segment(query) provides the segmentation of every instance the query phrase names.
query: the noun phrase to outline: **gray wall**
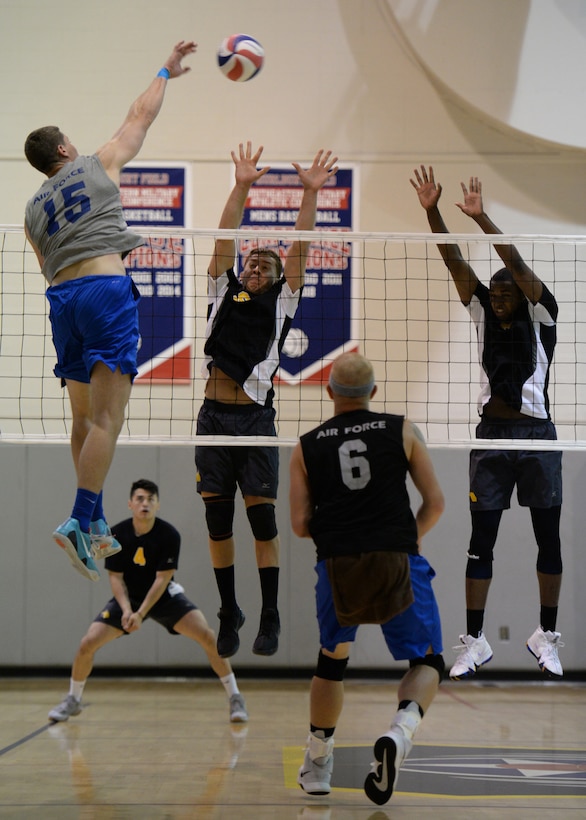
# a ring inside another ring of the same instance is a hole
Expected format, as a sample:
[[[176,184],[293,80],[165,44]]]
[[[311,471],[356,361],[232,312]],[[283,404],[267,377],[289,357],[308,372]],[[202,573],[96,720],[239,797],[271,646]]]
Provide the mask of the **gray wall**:
[[[0,444],[0,479],[2,487],[2,572],[0,578],[0,664],[4,667],[68,666],[89,623],[111,595],[107,576],[94,585],[77,574],[51,538],[52,529],[68,515],[75,483],[68,446],[60,444]],[[235,531],[237,543],[237,585],[240,603],[248,616],[234,668],[312,668],[319,650],[313,596],[314,547],[310,541],[295,538],[288,523],[288,465],[290,449],[281,449],[281,481],[278,517],[282,546],[280,605],[283,625],[280,651],[272,658],[259,658],[250,652],[258,624],[260,592],[248,522],[239,503]],[[157,481],[161,491],[161,516],[176,525],[182,536],[182,553],[177,578],[216,629],[218,596],[209,558],[202,505],[194,490],[193,448],[182,446],[140,446],[120,443],[107,483],[105,497],[107,516],[113,523],[128,515],[127,498],[131,481],[142,476]],[[495,576],[491,590],[485,627],[495,655],[490,670],[531,671],[537,668],[524,643],[538,624],[539,612],[535,566],[536,552],[528,513],[514,504],[504,516],[496,549]],[[437,572],[435,587],[443,622],[445,655],[448,663],[454,658],[451,649],[465,629],[464,575],[469,527],[467,507],[467,450],[432,450],[433,459],[447,498],[447,512],[425,540],[424,551]],[[583,558],[586,509],[583,503],[586,457],[579,451],[564,454],[565,496],[562,523],[565,574],[558,625],[566,645],[560,653],[566,672],[586,669],[579,628],[586,621],[586,563]],[[95,666],[137,667],[207,666],[205,655],[199,647],[181,636],[172,637],[151,621],[146,623],[140,632],[112,643],[98,653]],[[355,668],[395,668],[376,626],[361,627],[351,662]],[[510,641],[499,641],[499,628],[509,627]]]

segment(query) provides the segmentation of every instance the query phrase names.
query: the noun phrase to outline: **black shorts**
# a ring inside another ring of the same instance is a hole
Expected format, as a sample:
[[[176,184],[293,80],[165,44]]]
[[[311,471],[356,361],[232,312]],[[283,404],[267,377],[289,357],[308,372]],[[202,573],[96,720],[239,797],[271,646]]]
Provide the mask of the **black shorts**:
[[[516,484],[518,504],[522,507],[547,508],[562,505],[562,451],[484,450],[473,449],[470,454],[470,510],[503,510],[509,508],[513,490]],[[475,432],[478,439],[534,439],[557,440],[554,424],[548,420],[494,420],[482,419]]]
[[[196,610],[197,606],[182,593],[178,593],[172,596],[165,592],[147,614],[144,620],[152,619],[162,626],[166,628],[169,633],[173,635],[179,634],[173,628],[183,616],[192,610]],[[104,623],[126,633],[121,624],[122,611],[116,599],[112,598],[95,618],[94,622]],[[137,611],[143,601],[135,601],[131,599],[131,604],[133,611]]]
[[[195,448],[195,458],[197,473],[197,491],[225,495],[234,495],[238,485],[243,495],[277,498],[278,486],[279,456],[278,446],[212,446],[202,445]],[[238,437],[261,436],[276,436],[274,409],[253,404],[241,405],[228,405],[206,399],[199,412],[196,431],[198,435],[228,435]]]

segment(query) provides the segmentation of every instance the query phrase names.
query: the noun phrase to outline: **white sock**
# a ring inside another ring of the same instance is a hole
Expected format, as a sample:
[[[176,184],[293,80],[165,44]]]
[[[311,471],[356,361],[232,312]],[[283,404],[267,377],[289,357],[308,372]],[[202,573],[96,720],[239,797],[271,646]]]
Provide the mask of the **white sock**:
[[[69,694],[73,696],[78,702],[81,702],[82,697],[85,685],[86,684],[86,680],[79,682],[72,679],[71,677],[70,682],[70,687]]]
[[[228,675],[220,678],[220,680],[225,690],[229,699],[232,695],[239,694],[239,690],[234,673]]]

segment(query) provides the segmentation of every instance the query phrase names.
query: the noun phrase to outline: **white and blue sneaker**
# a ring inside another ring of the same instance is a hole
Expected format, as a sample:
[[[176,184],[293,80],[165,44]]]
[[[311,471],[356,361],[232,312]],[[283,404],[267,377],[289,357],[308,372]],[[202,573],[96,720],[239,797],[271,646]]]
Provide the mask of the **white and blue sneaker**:
[[[71,563],[77,571],[87,578],[95,582],[99,581],[100,574],[92,556],[90,534],[82,532],[78,520],[70,517],[53,532],[53,539],[67,554]]]
[[[539,626],[528,640],[526,644],[528,649],[537,660],[541,671],[550,677],[558,678],[563,676],[563,670],[558,653],[558,648],[564,646],[560,639],[561,633],[554,631],[545,631]]]
[[[460,645],[453,648],[458,654],[458,658],[450,670],[449,677],[453,680],[459,680],[465,678],[472,677],[480,667],[489,662],[493,658],[493,653],[491,647],[482,632],[477,638],[471,635],[459,635]]]
[[[90,533],[91,549],[92,555],[95,560],[104,559],[121,551],[122,546],[114,537],[109,526],[105,520],[101,518],[90,523]]]

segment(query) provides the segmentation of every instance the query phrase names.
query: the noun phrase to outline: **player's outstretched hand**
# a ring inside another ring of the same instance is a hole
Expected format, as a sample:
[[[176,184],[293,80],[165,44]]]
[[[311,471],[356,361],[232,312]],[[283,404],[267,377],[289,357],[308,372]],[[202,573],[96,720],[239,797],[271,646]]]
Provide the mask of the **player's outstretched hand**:
[[[183,75],[192,69],[188,66],[183,66],[182,61],[186,56],[195,52],[197,47],[196,43],[192,41],[182,41],[177,43],[168,59],[165,61],[164,66],[168,69],[170,78],[175,78]]]
[[[325,183],[328,179],[338,171],[338,167],[336,164],[338,160],[338,156],[332,156],[332,151],[328,150],[320,149],[317,153],[310,168],[305,170],[297,163],[292,163],[299,176],[301,182],[305,190],[311,190],[318,191]]]
[[[257,169],[257,164],[263,152],[263,146],[260,146],[253,155],[251,141],[247,141],[245,149],[244,143],[240,143],[238,154],[232,150],[231,156],[235,166],[235,175],[236,183],[245,186],[250,186],[270,170],[270,166],[266,166],[261,169]]]
[[[420,203],[426,211],[437,206],[442,190],[442,186],[435,182],[433,169],[430,165],[429,172],[424,165],[420,165],[420,170],[414,169],[415,180],[410,178],[411,184],[417,192]]]
[[[461,185],[464,196],[464,203],[455,203],[461,209],[463,213],[473,218],[481,216],[483,212],[482,191],[482,184],[478,177],[470,177],[468,188],[462,181]]]

